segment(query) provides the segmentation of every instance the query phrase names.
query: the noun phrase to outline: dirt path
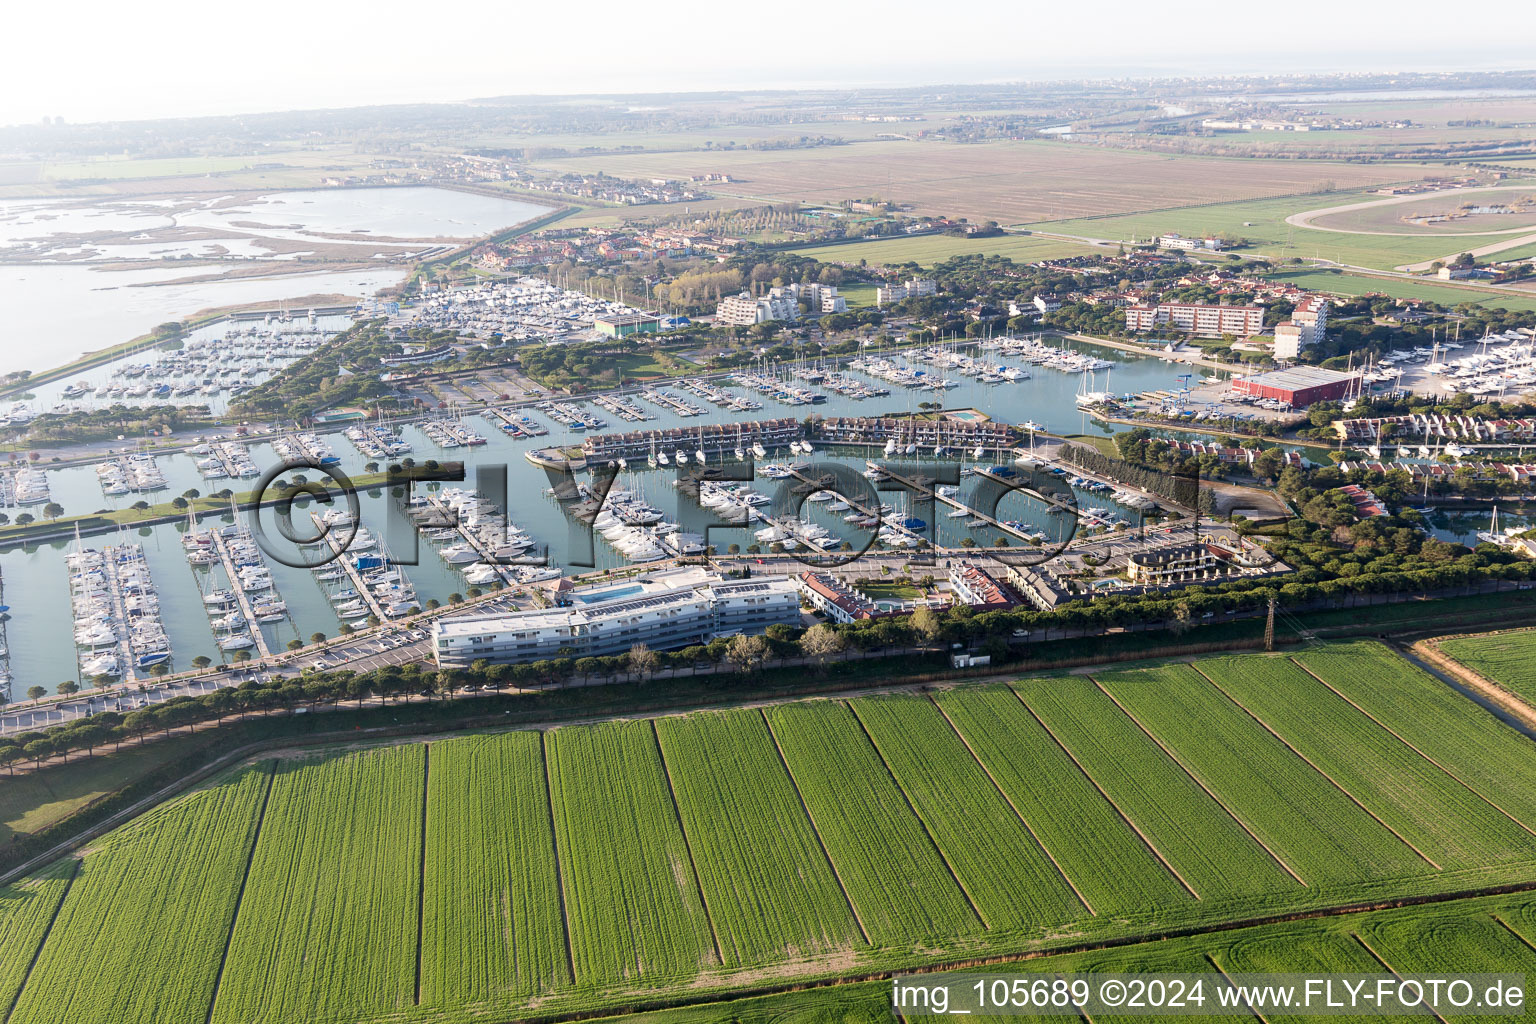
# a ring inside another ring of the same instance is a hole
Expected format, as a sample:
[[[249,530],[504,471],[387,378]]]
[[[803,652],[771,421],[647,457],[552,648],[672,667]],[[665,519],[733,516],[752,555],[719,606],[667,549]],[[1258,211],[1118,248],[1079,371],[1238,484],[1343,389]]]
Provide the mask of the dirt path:
[[[1439,647],[1440,642],[1452,636],[1441,636],[1418,641],[1402,651],[1404,655],[1441,678],[1449,677],[1496,706],[1521,724],[1528,733],[1536,734],[1536,710],[1505,688],[1447,655]]]

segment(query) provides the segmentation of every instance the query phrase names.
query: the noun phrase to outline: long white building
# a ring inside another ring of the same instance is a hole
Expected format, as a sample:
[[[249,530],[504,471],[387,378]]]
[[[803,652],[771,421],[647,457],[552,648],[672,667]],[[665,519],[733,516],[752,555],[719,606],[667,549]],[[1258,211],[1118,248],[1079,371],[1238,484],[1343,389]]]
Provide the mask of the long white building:
[[[800,600],[795,584],[786,576],[762,576],[730,580],[700,568],[676,568],[595,588],[566,592],[567,605],[548,609],[446,618],[433,623],[433,648],[440,668],[466,668],[480,658],[492,663],[517,663],[568,656],[579,657],[625,653],[637,642],[659,650],[704,643],[719,636],[761,633],[775,623],[798,625]]]
[[[1254,305],[1230,306],[1187,303],[1164,303],[1154,306],[1137,306],[1126,308],[1125,313],[1127,330],[1139,332],[1164,329],[1209,336],[1229,334],[1242,339],[1263,332],[1264,307]]]

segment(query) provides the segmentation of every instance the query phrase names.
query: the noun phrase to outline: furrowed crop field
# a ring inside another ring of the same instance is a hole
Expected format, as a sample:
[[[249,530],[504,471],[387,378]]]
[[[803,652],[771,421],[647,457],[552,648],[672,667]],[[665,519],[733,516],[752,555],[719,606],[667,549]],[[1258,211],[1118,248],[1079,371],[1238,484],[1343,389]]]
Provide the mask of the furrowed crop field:
[[[458,1022],[622,1010],[651,1001],[709,1004],[649,1014],[651,1019],[756,1021],[799,1008],[879,1021],[858,984],[721,1005],[735,990],[967,960],[1050,953],[1017,969],[1364,970],[1535,969],[1536,897],[1527,892],[1468,901],[1463,894],[1493,886],[1536,887],[1536,744],[1383,645],[1313,644],[1291,654],[1202,658],[1186,665],[826,699],[445,739],[256,762],[150,811],[67,859],[0,891],[0,1003],[12,1022]],[[1393,911],[1342,913],[1352,905],[1455,898]],[[1185,932],[1184,938],[1134,945],[1152,930]]]
[[[645,975],[674,978],[691,975],[718,959],[696,876],[661,760],[654,728],[648,721],[554,730],[547,741],[553,813],[569,908],[569,924],[578,982],[585,984],[630,980]]]
[[[1128,212],[1158,207],[1241,200],[1319,191],[1329,187],[1349,189],[1422,177],[1425,165],[1369,165],[1306,160],[1230,159],[1148,153],[1041,140],[964,144],[929,141],[882,140],[805,149],[651,153],[610,153],[540,161],[542,166],[565,172],[590,173],[597,171],[628,178],[684,177],[705,172],[730,173],[733,182],[709,187],[711,194],[773,202],[834,203],[869,194],[915,207],[916,212],[1011,224],[1080,217],[1096,211]]]
[[[421,1003],[430,1006],[529,996],[569,986],[571,979],[541,739],[535,732],[439,741],[430,745],[421,942]],[[466,833],[479,838],[474,844],[463,841]]]
[[[212,1019],[217,1022],[282,1021],[388,1013],[414,1001],[418,931],[425,746],[385,748],[353,756],[278,764],[234,926],[223,976],[217,990]]]
[[[1531,950],[1505,945],[1505,939],[1520,944],[1510,923],[1529,919],[1536,911],[1536,901],[1528,894],[1458,901],[1451,905],[1405,908],[1344,915],[1332,919],[1290,922],[1159,941],[1154,944],[1056,955],[987,969],[989,973],[1051,976],[1095,971],[1176,970],[1197,973],[1386,973],[1381,960],[1371,954],[1362,941],[1379,950],[1391,940],[1401,959],[1414,963],[1431,961],[1418,972],[1430,974],[1452,970],[1533,971]],[[849,1024],[901,1024],[891,1008],[892,988],[889,980],[827,987],[615,1017],[613,1024],[781,1024],[786,1021],[840,1021]],[[1260,1019],[1271,1022],[1302,1022],[1318,1018],[1265,1012]],[[1074,1018],[1017,1013],[1004,1019],[1024,1021],[1060,1021]],[[1207,1015],[1220,1015],[1214,990],[1204,991]],[[1093,1020],[1146,1021],[1145,1017],[1094,1015]],[[1228,1015],[1226,1019],[1254,1021],[1255,1017],[1245,1009]],[[1512,1020],[1508,1016],[1461,1019]],[[1449,964],[1465,962],[1475,966],[1452,968]],[[930,981],[944,978],[943,973],[927,976]]]
[[[1146,730],[1303,884],[1313,886],[1422,873],[1433,867],[1404,842],[1363,811],[1324,776],[1229,701],[1214,699],[1211,684],[1185,665],[1102,676],[1098,680],[1111,697]]]
[[[10,1019],[17,1022],[66,1022],[121,1019],[187,1022],[205,1021],[255,833],[257,817],[272,777],[270,766],[260,766],[227,783],[155,811],[113,835],[85,857],[70,889],[73,895],[56,920],[32,978]],[[124,985],[122,979],[148,967],[152,970],[148,983]]]
[[[699,838],[693,852],[727,963],[740,964],[795,958],[861,943],[858,924],[761,716],[727,712],[663,719],[656,726],[686,832]],[[762,829],[763,822],[777,823],[771,833]]]
[[[1536,630],[1447,639],[1439,643],[1440,650],[1474,671],[1508,689],[1528,702],[1536,701]]]

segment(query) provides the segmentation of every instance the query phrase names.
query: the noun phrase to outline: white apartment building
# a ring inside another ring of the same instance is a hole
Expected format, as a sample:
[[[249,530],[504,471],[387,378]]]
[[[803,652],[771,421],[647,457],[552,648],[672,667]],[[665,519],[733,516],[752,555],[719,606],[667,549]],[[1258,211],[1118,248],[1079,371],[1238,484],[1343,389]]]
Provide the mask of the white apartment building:
[[[930,296],[936,294],[936,282],[930,279],[913,278],[900,285],[882,285],[877,287],[876,296],[877,307],[909,298]]]
[[[805,302],[812,313],[825,314],[847,312],[846,298],[838,294],[837,286],[817,283],[790,284],[785,290],[798,302]]]
[[[1213,337],[1228,334],[1242,339],[1262,333],[1264,308],[1256,305],[1232,306],[1178,303],[1165,303],[1154,306],[1129,306],[1125,311],[1127,329],[1138,332],[1162,329],[1179,331]]]
[[[439,619],[431,627],[434,652],[440,668],[467,668],[480,658],[492,663],[520,663],[565,656],[578,657],[621,654],[638,642],[659,650],[704,643],[719,636],[761,633],[774,623],[799,624],[800,596],[794,583],[786,576],[763,576],[734,580],[695,567],[660,571],[591,590],[567,592],[568,606],[535,610]]]
[[[1321,296],[1307,296],[1298,303],[1289,322],[1277,325],[1275,329],[1274,357],[1278,360],[1295,361],[1302,351],[1323,341],[1326,335],[1329,300]]]
[[[774,320],[792,321],[798,318],[798,300],[785,289],[774,288],[769,294],[755,298],[745,291],[738,295],[722,298],[717,306],[715,320],[717,324],[733,326],[748,326]]]

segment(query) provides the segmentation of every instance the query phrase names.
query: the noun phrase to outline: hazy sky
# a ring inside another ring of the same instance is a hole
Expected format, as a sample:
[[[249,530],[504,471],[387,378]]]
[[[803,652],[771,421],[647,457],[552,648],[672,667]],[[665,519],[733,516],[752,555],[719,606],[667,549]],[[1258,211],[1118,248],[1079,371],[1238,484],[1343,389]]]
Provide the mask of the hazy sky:
[[[568,93],[840,84],[919,84],[1113,75],[1536,67],[1536,18],[1502,7],[1457,18],[1442,1],[1293,0],[1283,4],[1110,2],[1023,4],[995,1],[951,3],[784,0],[770,5],[664,4],[511,0],[429,3],[394,0],[263,0],[257,3],[172,0],[7,4],[0,46],[0,124],[60,115],[73,122],[440,100],[521,93]]]

